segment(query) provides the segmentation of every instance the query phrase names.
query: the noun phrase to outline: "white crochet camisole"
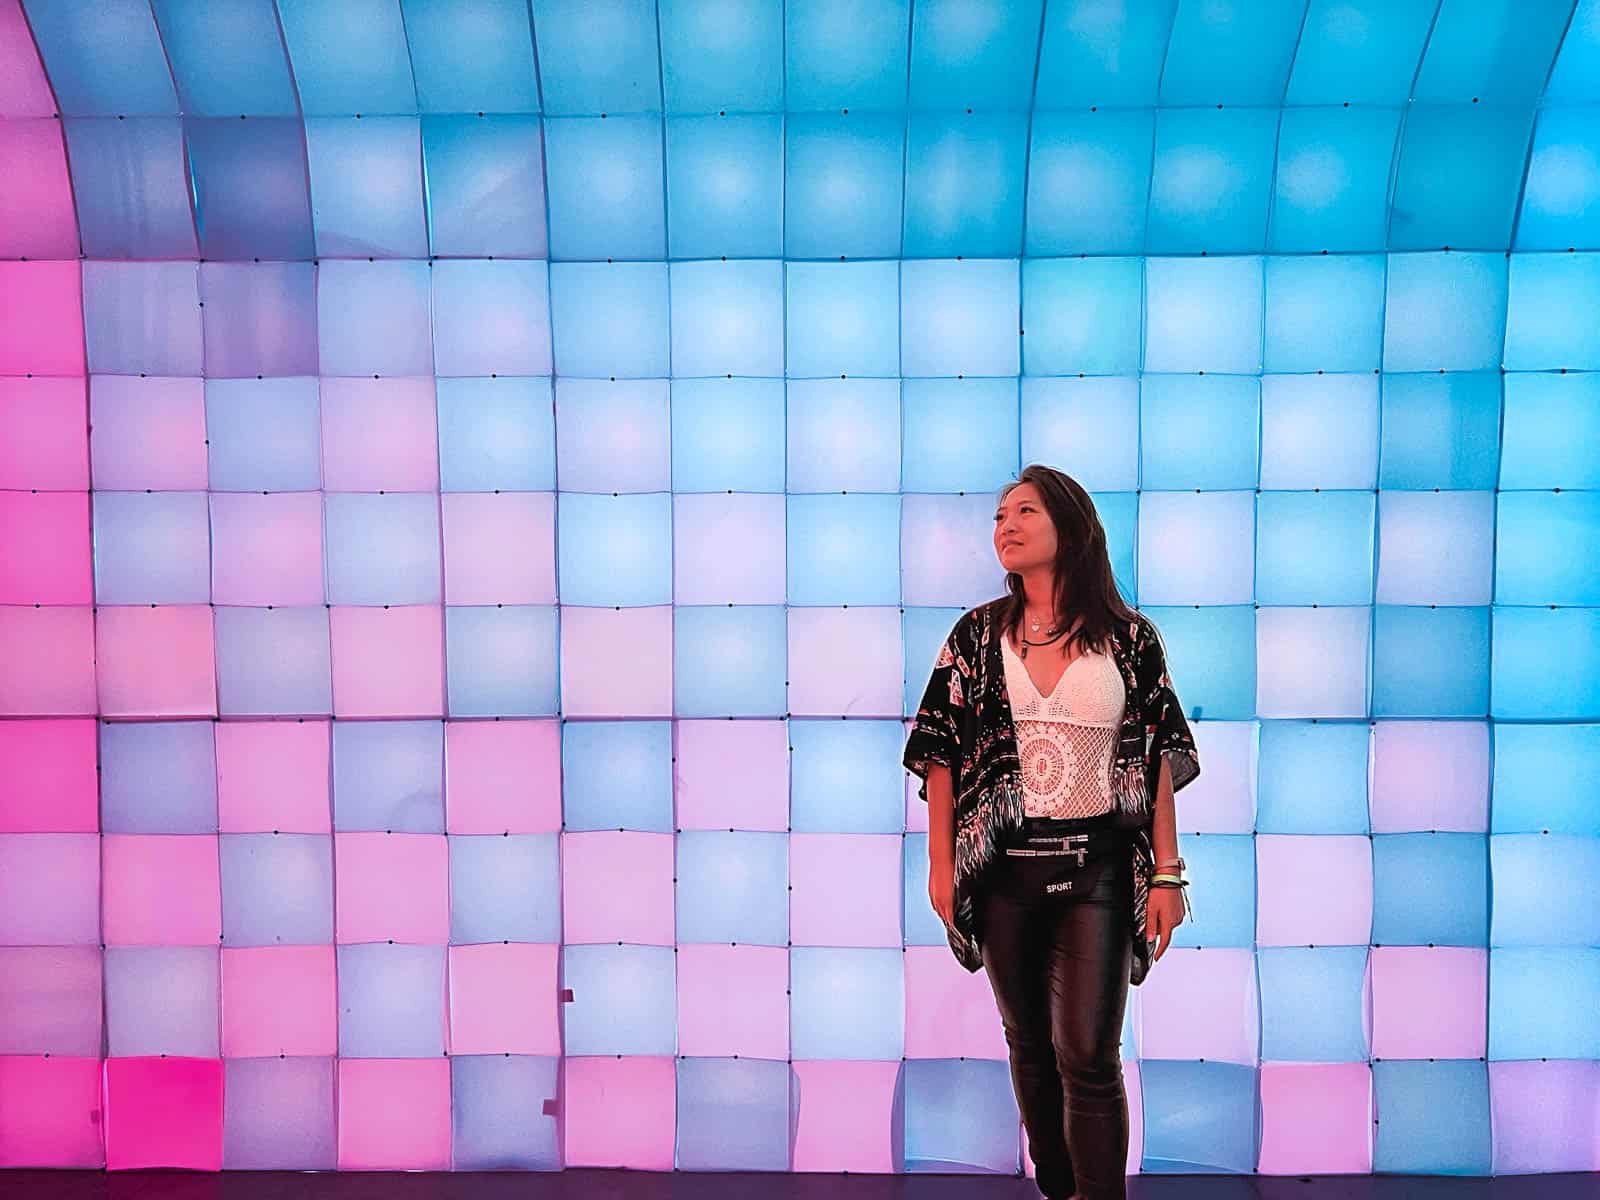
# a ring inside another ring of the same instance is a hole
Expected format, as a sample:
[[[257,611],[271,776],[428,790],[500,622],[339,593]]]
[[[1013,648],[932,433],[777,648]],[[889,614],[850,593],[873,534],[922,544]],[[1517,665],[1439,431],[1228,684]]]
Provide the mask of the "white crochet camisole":
[[[1026,817],[1079,818],[1100,815],[1112,809],[1110,766],[1125,707],[1126,692],[1122,676],[1113,659],[1100,651],[1084,653],[1070,663],[1049,697],[1042,696],[1007,636],[1001,636],[1006,682],[1015,724],[1021,764]]]

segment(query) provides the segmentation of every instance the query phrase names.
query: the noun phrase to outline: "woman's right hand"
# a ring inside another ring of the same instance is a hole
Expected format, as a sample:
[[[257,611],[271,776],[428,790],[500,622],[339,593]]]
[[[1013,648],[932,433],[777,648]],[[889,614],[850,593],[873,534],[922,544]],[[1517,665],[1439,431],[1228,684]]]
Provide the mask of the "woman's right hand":
[[[954,927],[954,870],[953,863],[940,863],[936,861],[930,861],[928,887],[929,897],[934,911],[948,927]]]

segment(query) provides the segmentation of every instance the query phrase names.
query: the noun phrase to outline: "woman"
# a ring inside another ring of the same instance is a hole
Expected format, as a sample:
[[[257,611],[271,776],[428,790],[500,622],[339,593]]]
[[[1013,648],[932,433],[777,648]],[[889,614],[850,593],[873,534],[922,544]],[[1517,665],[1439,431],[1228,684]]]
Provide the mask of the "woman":
[[[1035,464],[1003,490],[995,519],[994,546],[1006,573],[1007,594],[963,615],[941,648],[905,750],[904,765],[923,780],[920,793],[929,805],[929,895],[956,956],[968,970],[986,969],[1004,1026],[1012,1078],[1040,1190],[1051,1199],[1124,1197],[1129,1118],[1119,1056],[1128,986],[1141,983],[1186,914],[1182,859],[1178,855],[1173,795],[1200,773],[1193,737],[1170,681],[1157,628],[1122,601],[1111,572],[1104,530],[1087,492],[1063,473]]]

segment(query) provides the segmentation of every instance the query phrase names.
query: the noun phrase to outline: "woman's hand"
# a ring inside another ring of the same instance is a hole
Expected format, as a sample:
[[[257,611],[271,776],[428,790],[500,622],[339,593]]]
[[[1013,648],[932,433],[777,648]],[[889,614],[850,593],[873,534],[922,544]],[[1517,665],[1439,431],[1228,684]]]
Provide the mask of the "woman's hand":
[[[954,926],[954,869],[953,862],[943,863],[930,859],[928,887],[929,897],[934,911],[949,928]]]
[[[1184,900],[1180,888],[1169,886],[1151,886],[1148,890],[1147,905],[1146,940],[1155,946],[1151,962],[1159,961],[1171,939],[1173,931],[1185,920]]]

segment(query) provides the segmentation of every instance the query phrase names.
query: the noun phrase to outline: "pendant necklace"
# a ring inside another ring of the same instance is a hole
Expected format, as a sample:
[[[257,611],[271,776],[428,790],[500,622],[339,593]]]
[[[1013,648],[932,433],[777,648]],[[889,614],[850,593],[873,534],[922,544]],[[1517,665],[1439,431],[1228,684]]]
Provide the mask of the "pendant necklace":
[[[1051,644],[1064,635],[1065,631],[1059,631],[1053,624],[1046,628],[1047,637],[1038,641],[1031,641],[1025,637],[1022,641],[1019,658],[1024,661],[1028,655],[1030,646]],[[1040,628],[1040,620],[1036,618],[1030,618],[1030,631],[1037,634]]]

